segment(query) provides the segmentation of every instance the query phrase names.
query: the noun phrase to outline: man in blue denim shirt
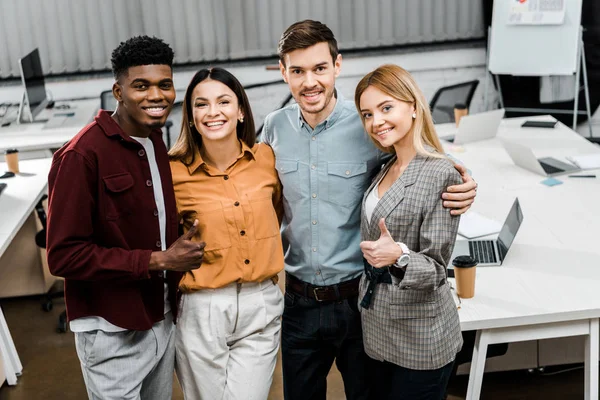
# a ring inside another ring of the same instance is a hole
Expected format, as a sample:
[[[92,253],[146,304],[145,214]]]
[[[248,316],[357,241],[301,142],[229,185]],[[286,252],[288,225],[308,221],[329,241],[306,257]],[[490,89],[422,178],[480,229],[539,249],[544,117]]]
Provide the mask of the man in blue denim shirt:
[[[367,399],[369,395],[368,358],[363,350],[360,316],[357,309],[358,283],[363,270],[362,254],[360,248],[360,207],[363,194],[387,156],[375,148],[365,133],[355,106],[335,91],[335,78],[339,75],[342,61],[338,52],[337,43],[331,30],[319,22],[307,20],[292,24],[279,40],[280,70],[297,103],[267,115],[264,126],[263,141],[272,147],[276,156],[276,165],[283,188],[285,214],[283,236],[285,255],[286,281],[285,310],[283,315],[282,342],[284,393],[286,399],[326,399],[326,378],[334,360],[343,378],[347,399]],[[457,215],[466,211],[474,199],[476,184],[459,166],[465,182],[444,195]]]

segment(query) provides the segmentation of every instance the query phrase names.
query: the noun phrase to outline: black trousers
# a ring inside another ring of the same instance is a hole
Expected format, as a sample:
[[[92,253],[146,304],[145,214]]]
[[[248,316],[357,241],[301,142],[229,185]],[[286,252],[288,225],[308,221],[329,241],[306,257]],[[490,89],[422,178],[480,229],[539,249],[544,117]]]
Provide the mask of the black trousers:
[[[285,306],[282,323],[282,364],[285,400],[326,400],[327,376],[334,361],[343,378],[345,392],[347,400],[369,400],[370,373],[372,360],[365,354],[362,339],[361,319],[357,307],[358,298],[356,296],[339,301],[321,302],[287,291],[285,295]]]
[[[453,362],[434,370],[416,370],[405,368],[389,362],[381,362],[373,360],[372,362],[374,378],[374,383],[372,389],[372,399],[385,400],[441,400],[445,398],[445,393],[449,378],[453,368]]]

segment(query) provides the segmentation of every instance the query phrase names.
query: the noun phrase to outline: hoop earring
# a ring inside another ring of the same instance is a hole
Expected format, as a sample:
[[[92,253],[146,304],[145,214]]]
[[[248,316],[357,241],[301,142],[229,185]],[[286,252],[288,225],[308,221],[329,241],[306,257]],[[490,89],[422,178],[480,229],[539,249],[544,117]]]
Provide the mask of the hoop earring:
[[[416,119],[416,113],[415,111],[412,115],[412,118],[415,119]]]

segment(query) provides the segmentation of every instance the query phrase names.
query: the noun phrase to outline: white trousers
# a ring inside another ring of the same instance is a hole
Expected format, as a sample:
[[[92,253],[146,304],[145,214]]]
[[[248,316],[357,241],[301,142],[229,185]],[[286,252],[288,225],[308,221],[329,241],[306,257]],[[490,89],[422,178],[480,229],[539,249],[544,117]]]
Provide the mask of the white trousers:
[[[183,295],[180,312],[176,327],[176,372],[186,400],[260,400],[267,399],[270,388],[280,341],[281,319],[284,305],[282,293],[278,286],[270,280],[259,283],[232,284],[218,289],[206,289]]]
[[[154,324],[151,329],[144,331],[137,331],[105,332],[98,330],[75,333],[76,350],[80,361],[89,399],[98,400],[170,400],[172,395],[174,356],[174,335],[175,331],[171,311],[165,315],[165,319]]]

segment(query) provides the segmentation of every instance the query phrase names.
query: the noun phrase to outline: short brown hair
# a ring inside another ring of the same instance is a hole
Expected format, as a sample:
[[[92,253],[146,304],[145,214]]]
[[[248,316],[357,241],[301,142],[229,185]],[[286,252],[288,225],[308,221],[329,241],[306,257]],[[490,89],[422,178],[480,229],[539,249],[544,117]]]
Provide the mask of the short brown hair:
[[[286,54],[299,49],[304,49],[323,42],[327,42],[334,64],[339,52],[337,42],[332,31],[324,24],[318,21],[310,20],[304,20],[292,24],[282,35],[278,43],[278,53],[281,63],[285,66],[284,58]]]

